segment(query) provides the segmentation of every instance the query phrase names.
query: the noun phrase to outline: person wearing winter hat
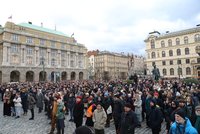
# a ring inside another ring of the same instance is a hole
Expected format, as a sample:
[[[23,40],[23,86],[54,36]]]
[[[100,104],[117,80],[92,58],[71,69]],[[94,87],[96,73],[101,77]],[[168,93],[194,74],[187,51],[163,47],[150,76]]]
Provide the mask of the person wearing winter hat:
[[[200,105],[199,105],[195,107],[195,111],[196,117],[195,125],[194,126],[198,132],[199,134],[200,132]]]
[[[82,97],[81,96],[77,96],[76,98],[76,102],[74,106],[73,112],[74,122],[76,126],[76,128],[77,128],[82,125],[83,121],[84,110],[84,106],[82,102]]]
[[[179,110],[175,113],[175,122],[171,125],[170,132],[168,133],[173,134],[198,134],[197,130],[192,126],[190,121],[186,116],[185,112],[181,109]]]
[[[151,99],[150,102],[151,109],[149,115],[148,122],[150,129],[151,127],[152,133],[153,134],[159,134],[159,133],[161,130],[161,124],[163,120],[163,115],[161,109],[155,105],[157,104],[155,99]]]
[[[120,133],[118,134],[133,134],[135,133],[135,129],[138,125],[139,123],[136,115],[132,109],[132,105],[130,103],[126,103],[124,106],[124,111],[121,116],[120,127]]]

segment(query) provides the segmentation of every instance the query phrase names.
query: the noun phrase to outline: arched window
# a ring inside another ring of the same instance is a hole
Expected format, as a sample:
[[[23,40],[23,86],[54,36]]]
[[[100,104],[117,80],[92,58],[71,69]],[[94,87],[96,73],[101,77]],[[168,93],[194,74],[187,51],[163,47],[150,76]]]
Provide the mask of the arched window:
[[[155,48],[155,42],[153,38],[150,42],[151,43],[151,47],[152,49]]]
[[[190,51],[189,53],[189,48],[185,48],[185,55],[189,55]]]
[[[184,44],[188,44],[188,37],[186,35],[184,38]]]
[[[152,52],[151,55],[152,59],[155,58],[156,58],[155,52]]]
[[[172,46],[172,40],[170,38],[168,41],[168,46]]]
[[[173,51],[171,50],[169,50],[169,56],[173,56]]]
[[[177,56],[181,55],[181,50],[179,49],[177,49]]]
[[[165,42],[163,41],[161,41],[161,47],[165,47]]]
[[[162,57],[166,57],[165,51],[162,51]]]
[[[174,69],[172,67],[170,70],[170,75],[174,75]]]
[[[163,76],[167,75],[167,70],[165,69],[163,69]]]
[[[180,45],[180,39],[178,38],[176,38],[176,45]]]
[[[200,40],[200,35],[198,34],[196,34],[194,38],[195,38],[195,42],[199,42]]]
[[[191,71],[190,67],[187,67],[186,70],[186,75],[191,75]]]

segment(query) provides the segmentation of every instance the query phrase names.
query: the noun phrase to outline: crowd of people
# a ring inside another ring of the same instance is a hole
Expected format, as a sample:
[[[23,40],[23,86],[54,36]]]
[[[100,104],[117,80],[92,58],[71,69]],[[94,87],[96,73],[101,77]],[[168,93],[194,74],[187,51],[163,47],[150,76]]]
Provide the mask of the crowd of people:
[[[28,110],[30,110],[31,114],[30,120],[34,120],[35,105],[37,108],[39,113],[45,111],[47,118],[51,119],[51,129],[49,133],[53,134],[56,128],[57,130],[57,134],[64,134],[65,120],[68,114],[70,118],[69,122],[74,122],[76,127],[74,134],[79,134],[83,133],[92,134],[105,134],[104,127],[110,127],[110,122],[113,118],[116,131],[116,134],[134,134],[137,127],[139,128],[144,127],[141,122],[146,122],[146,124],[151,130],[153,134],[159,134],[161,130],[161,125],[166,122],[166,129],[168,134],[196,134],[200,133],[200,85],[196,85],[192,83],[188,85],[181,81],[155,81],[151,79],[138,79],[131,81],[114,80],[109,82],[103,81],[64,81],[55,83],[51,82],[17,83],[0,85],[0,91],[2,95],[3,107],[3,116],[14,116],[16,119],[23,115],[27,115]]]

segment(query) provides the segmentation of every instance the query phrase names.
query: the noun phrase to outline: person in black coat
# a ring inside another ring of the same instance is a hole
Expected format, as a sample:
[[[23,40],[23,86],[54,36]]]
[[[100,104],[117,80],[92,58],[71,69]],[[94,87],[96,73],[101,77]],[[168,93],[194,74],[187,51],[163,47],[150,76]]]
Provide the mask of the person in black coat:
[[[84,106],[81,100],[83,98],[81,96],[77,96],[76,99],[76,104],[74,106],[73,112],[74,122],[76,126],[77,129],[79,126],[82,126],[83,120],[84,110]]]
[[[163,120],[163,117],[162,112],[158,106],[156,104],[156,100],[154,99],[153,98],[150,102],[151,109],[149,114],[148,123],[149,121],[149,126],[152,130],[152,134],[159,134],[159,133],[161,130],[161,124]]]
[[[122,113],[120,124],[121,124],[120,127],[120,134],[134,134],[135,132],[135,127],[137,127],[139,123],[137,119],[136,115],[132,110],[132,105],[128,103],[126,105],[125,103],[124,110],[125,112]]]

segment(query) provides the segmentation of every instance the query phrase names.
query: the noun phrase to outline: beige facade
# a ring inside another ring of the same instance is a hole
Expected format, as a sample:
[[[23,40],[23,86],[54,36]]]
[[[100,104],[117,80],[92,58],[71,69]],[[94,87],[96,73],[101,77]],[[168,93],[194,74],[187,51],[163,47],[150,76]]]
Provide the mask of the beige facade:
[[[147,72],[149,74],[151,74],[153,67],[154,63],[158,69],[159,68],[161,76],[165,78],[179,78],[196,77],[200,76],[200,69],[198,65],[199,65],[200,61],[199,55],[195,52],[196,46],[200,45],[200,27],[194,27],[196,28],[192,28],[174,32],[168,32],[164,34],[160,34],[160,33],[156,31],[149,33],[148,37],[145,41],[146,45],[146,49],[147,59],[146,58]]]
[[[0,27],[0,82],[21,81],[21,82],[28,81],[43,81],[72,80],[87,79],[86,63],[87,57],[86,58],[87,49],[83,44],[77,43],[73,37],[69,37],[63,33],[53,30],[48,29],[41,26],[32,25],[32,23],[27,23],[15,24],[11,22],[7,22],[4,27]]]
[[[98,79],[110,80],[111,79],[125,79],[127,78],[128,70],[128,64],[127,66],[128,60],[128,56],[125,55],[120,53],[114,53],[106,51],[100,51],[102,52],[98,52],[96,56],[94,57],[95,61],[94,62],[95,78]]]

